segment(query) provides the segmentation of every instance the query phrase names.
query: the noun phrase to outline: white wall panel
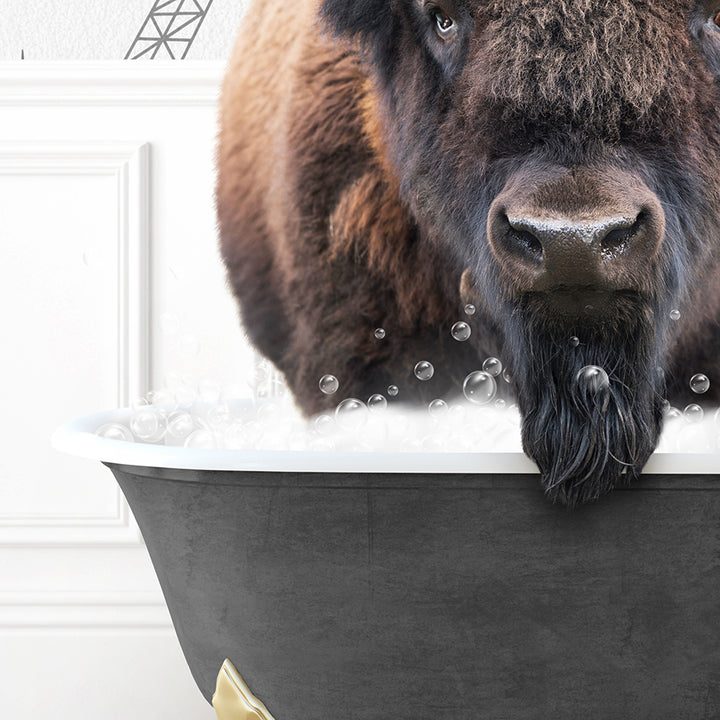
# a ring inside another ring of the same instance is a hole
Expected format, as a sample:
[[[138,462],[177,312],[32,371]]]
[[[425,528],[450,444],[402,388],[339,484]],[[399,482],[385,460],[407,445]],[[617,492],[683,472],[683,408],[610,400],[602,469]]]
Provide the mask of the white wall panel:
[[[0,451],[0,716],[23,720],[42,715],[62,720],[85,717],[190,719],[215,716],[194,686],[173,635],[167,610],[135,523],[109,471],[100,464],[61,455],[49,447],[49,436],[58,424],[77,415],[127,404],[131,398],[183,376],[193,384],[209,376],[237,395],[249,393],[244,381],[255,359],[241,331],[218,254],[213,199],[216,102],[221,67],[213,64],[24,63],[0,66],[0,219],[0,304],[2,319]],[[54,669],[46,684],[53,697],[52,712],[42,695],[29,696],[36,681],[30,666],[47,663]]]

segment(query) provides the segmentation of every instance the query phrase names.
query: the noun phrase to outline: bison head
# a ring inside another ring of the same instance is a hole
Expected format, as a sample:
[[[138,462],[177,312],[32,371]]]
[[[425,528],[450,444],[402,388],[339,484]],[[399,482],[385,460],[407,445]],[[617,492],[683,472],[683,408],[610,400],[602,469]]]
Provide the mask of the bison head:
[[[517,387],[524,449],[539,465],[547,492],[568,505],[595,497],[638,474],[656,445],[672,353],[718,329],[720,238],[720,0],[325,0],[321,12],[337,34],[353,39],[363,54],[379,101],[381,133],[404,200],[417,221],[424,241],[442,249],[464,272],[485,313],[499,330]],[[695,306],[693,323],[675,323],[673,317]]]

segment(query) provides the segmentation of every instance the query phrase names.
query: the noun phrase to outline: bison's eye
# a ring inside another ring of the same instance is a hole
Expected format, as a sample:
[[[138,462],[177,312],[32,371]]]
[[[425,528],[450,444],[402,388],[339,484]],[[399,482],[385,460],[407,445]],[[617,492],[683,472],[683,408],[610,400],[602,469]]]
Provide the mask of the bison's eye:
[[[449,38],[455,34],[456,30],[456,25],[454,20],[443,10],[439,8],[435,8],[432,12],[436,25],[438,34],[445,39]]]

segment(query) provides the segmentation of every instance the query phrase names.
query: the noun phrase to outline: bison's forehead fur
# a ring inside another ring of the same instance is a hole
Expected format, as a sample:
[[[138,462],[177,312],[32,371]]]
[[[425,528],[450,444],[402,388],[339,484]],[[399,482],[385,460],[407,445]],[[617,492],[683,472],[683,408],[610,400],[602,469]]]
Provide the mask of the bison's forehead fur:
[[[478,26],[468,56],[469,62],[464,71],[466,96],[470,104],[489,98],[529,120],[547,118],[560,119],[576,125],[601,127],[605,133],[618,133],[622,127],[639,122],[656,106],[663,106],[666,124],[668,109],[675,107],[678,114],[692,102],[696,71],[689,60],[692,56],[687,29],[688,4],[683,2],[637,2],[630,0],[504,0],[491,3],[487,8],[476,8]]]

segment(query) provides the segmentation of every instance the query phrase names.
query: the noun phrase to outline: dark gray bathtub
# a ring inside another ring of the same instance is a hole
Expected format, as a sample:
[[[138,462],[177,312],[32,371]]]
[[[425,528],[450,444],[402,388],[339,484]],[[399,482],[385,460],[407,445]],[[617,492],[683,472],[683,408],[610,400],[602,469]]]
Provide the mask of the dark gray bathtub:
[[[135,514],[161,584],[185,656],[200,689],[209,701],[222,660],[228,657],[277,720],[401,720],[700,719],[720,717],[720,466],[717,456],[672,456],[651,462],[650,471],[633,489],[616,491],[596,503],[571,512],[546,502],[534,474],[412,472],[311,472],[144,467],[112,458],[106,459]],[[671,475],[683,464],[703,470]]]

